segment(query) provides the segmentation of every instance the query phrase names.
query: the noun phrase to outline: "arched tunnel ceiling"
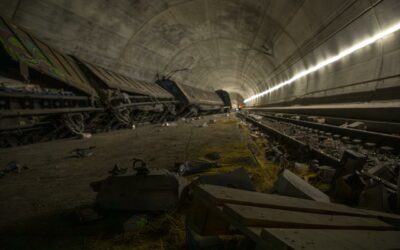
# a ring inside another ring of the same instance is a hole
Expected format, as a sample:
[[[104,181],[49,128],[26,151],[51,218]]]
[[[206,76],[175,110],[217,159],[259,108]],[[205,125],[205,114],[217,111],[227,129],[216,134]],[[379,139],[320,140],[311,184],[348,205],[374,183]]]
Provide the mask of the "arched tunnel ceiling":
[[[302,68],[329,54],[330,50],[337,51],[342,46],[351,44],[356,36],[365,36],[399,18],[400,9],[398,0],[375,1],[365,0],[334,0],[330,1],[312,0],[117,0],[14,0],[10,1],[0,0],[0,14],[11,19],[16,23],[34,32],[39,37],[61,50],[78,56],[92,62],[140,79],[153,81],[157,74],[165,74],[182,69],[186,69],[175,73],[173,78],[205,89],[215,89],[222,88],[248,96],[262,90]],[[351,62],[324,73],[335,72],[372,58],[379,57],[383,53],[379,47],[366,52],[365,58],[356,58]],[[286,92],[295,94],[299,91],[294,87]],[[321,75],[316,75],[317,80],[321,81]],[[316,83],[308,82],[307,87]]]

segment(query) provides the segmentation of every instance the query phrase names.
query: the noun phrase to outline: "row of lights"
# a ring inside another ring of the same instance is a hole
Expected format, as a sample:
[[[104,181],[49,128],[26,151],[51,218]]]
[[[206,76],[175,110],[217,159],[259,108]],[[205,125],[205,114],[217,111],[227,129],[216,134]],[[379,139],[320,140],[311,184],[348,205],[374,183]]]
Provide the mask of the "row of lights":
[[[349,48],[344,50],[338,54],[327,59],[295,75],[291,78],[272,87],[262,92],[252,96],[244,100],[245,103],[252,101],[259,97],[266,95],[274,91],[292,83],[299,79],[316,71],[328,65],[337,61],[346,56],[351,54],[360,49],[372,44],[388,35],[400,30],[400,22],[377,34],[354,45]]]

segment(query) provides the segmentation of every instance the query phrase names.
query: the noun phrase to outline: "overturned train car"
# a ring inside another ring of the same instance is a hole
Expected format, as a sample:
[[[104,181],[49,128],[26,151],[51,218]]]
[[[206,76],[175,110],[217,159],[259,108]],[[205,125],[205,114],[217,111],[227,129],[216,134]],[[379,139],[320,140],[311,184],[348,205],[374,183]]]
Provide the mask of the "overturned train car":
[[[178,117],[190,117],[217,113],[229,110],[233,105],[227,106],[215,92],[196,88],[167,79],[163,79],[153,83],[137,80],[60,52],[38,39],[25,30],[16,26],[0,17],[0,147],[9,147],[61,138],[82,134],[86,132],[100,132],[129,127],[141,123],[155,123],[172,120]]]
[[[65,55],[50,47],[23,30],[0,18],[0,147],[12,146],[62,137],[83,132],[85,120],[102,110],[96,91],[91,85],[72,57]]]
[[[22,29],[0,17],[0,147],[8,147],[65,137],[86,132],[92,132],[107,131],[146,122],[158,122],[174,119],[176,101],[174,96],[156,84],[133,79],[62,53],[49,46]]]
[[[224,103],[223,111],[225,112],[229,112],[231,110],[236,110],[241,108],[244,107],[244,98],[239,94],[235,92],[228,92],[224,90],[220,89],[220,90],[215,91],[222,100]]]
[[[170,93],[173,94],[178,101],[176,108],[177,115],[180,117],[193,117],[198,115],[202,115],[213,114],[223,112],[225,104],[219,96],[214,92],[201,89],[197,88],[184,84],[173,81],[169,79],[161,79],[156,82]]]
[[[95,88],[107,113],[115,120],[112,124],[108,124],[107,128],[129,127],[139,123],[156,123],[172,119],[175,115],[175,109],[176,101],[174,96],[156,84],[130,78],[107,69],[97,66],[76,58],[77,61],[83,69]]]

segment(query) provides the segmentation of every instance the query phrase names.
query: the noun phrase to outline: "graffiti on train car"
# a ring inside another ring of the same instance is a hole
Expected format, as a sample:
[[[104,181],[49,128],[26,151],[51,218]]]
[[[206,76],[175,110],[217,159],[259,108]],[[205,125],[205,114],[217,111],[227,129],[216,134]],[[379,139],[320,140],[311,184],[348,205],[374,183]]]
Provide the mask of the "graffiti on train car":
[[[4,47],[6,51],[14,60],[19,61],[25,63],[31,67],[48,74],[53,77],[57,78],[61,80],[66,80],[67,76],[60,70],[52,66],[47,58],[40,49],[33,42],[26,39],[19,39],[10,31],[0,29],[0,40]]]

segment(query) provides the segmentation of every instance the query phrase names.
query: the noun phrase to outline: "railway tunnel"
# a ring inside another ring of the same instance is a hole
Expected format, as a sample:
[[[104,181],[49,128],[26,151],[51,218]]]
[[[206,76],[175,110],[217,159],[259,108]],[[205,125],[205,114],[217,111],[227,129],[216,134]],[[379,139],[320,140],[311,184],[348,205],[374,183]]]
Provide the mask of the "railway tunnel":
[[[400,0],[140,0],[70,0],[0,0],[0,244],[5,250],[24,249],[338,249],[399,249],[400,212]]]

